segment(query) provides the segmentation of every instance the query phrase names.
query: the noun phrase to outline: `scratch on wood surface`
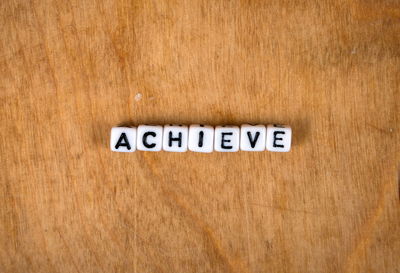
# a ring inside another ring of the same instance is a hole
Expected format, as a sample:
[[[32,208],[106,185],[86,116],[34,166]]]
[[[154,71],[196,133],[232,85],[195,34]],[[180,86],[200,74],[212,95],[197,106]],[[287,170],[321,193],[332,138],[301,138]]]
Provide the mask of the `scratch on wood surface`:
[[[384,134],[392,134],[393,132],[393,128],[389,128],[387,129],[378,127],[372,124],[367,123],[367,125],[380,132]]]

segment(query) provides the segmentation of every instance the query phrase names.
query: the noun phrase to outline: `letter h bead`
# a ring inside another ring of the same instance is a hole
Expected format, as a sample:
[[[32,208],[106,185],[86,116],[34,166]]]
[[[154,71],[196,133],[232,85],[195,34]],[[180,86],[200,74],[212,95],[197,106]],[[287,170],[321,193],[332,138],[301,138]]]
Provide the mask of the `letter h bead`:
[[[165,125],[164,127],[163,140],[163,149],[164,151],[173,152],[185,152],[187,151],[188,143],[188,128],[187,126],[179,125]]]

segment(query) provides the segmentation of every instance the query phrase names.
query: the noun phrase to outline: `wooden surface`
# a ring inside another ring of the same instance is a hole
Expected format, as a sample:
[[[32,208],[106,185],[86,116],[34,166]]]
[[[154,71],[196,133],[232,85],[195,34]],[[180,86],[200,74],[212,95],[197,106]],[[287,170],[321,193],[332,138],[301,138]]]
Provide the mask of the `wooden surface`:
[[[400,3],[396,0],[281,1],[200,1],[1,0],[0,5],[0,152],[0,273],[85,272],[183,272],[400,272],[400,205],[399,197],[400,139],[399,125],[400,81]],[[143,123],[178,123],[238,124],[245,123],[285,123],[291,125],[295,134],[291,153],[250,152],[201,154],[145,153],[122,154],[109,152],[109,128],[122,124],[135,125]]]

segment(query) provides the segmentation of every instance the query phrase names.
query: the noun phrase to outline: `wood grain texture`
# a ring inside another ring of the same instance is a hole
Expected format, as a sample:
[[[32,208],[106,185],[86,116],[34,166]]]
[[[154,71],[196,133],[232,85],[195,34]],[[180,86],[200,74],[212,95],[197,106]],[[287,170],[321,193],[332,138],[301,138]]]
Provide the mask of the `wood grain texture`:
[[[395,0],[330,0],[318,1],[282,0],[261,1],[231,0],[140,1],[90,0],[1,0],[0,5],[0,167],[0,273],[89,272],[366,272],[400,272],[400,205],[399,197],[400,139],[400,3]],[[172,123],[240,124],[244,122],[261,123],[285,123],[291,125],[295,134],[291,153],[219,153],[205,154],[144,153],[122,154],[109,152],[109,129],[117,124]]]

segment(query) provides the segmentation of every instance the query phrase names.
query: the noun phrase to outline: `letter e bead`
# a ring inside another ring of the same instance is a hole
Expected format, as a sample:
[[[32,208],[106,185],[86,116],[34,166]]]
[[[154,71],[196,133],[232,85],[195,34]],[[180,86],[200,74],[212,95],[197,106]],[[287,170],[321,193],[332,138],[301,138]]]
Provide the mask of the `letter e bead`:
[[[240,142],[240,130],[238,126],[217,126],[214,133],[215,137],[214,142],[214,149],[219,152],[236,152],[239,150]]]
[[[267,127],[267,131],[266,148],[268,151],[277,152],[289,152],[291,148],[291,144],[292,132],[291,128],[289,126],[281,125],[268,125]]]

